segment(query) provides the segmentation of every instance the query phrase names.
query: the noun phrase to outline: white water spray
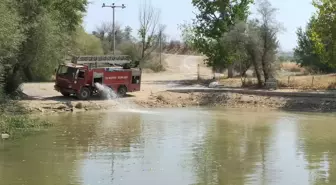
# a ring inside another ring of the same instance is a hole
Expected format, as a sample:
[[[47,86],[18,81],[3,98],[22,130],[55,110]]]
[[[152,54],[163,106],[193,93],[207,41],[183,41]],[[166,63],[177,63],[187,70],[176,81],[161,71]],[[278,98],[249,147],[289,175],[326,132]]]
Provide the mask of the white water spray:
[[[99,83],[95,83],[96,88],[100,91],[100,94],[101,92],[103,96],[107,98],[107,100],[110,100],[118,98],[118,95],[110,88],[106,86]]]
[[[97,83],[95,83],[96,88],[100,91],[110,104],[111,103],[115,103],[118,111],[132,112],[137,113],[152,113],[154,112],[144,110],[140,110],[138,106],[129,100],[125,98],[121,98],[117,95],[115,91],[114,91],[109,87],[105,85]]]

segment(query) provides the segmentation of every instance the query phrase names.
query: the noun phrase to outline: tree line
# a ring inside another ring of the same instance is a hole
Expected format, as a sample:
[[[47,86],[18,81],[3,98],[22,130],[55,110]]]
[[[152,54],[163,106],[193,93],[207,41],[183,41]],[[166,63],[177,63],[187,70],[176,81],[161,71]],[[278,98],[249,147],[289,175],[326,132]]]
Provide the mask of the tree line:
[[[268,0],[260,0],[256,2],[252,0],[228,1],[192,0],[192,4],[198,11],[195,18],[192,22],[181,25],[183,42],[177,41],[168,41],[168,37],[165,33],[165,25],[160,22],[160,11],[144,0],[139,10],[138,20],[140,24],[139,29],[135,30],[128,26],[123,28],[117,25],[115,30],[116,38],[116,54],[130,55],[133,60],[139,61],[141,66],[156,71],[164,70],[162,58],[158,56],[160,52],[186,54],[201,54],[207,56],[207,63],[215,71],[221,71],[229,68],[229,78],[233,76],[232,70],[238,71],[244,78],[248,69],[253,69],[254,73],[258,80],[258,85],[262,87],[268,79],[273,77],[275,63],[278,59],[277,55],[279,47],[277,34],[284,29],[277,21],[275,16],[276,10]],[[105,22],[98,26],[92,34],[87,34],[82,26],[83,17],[88,4],[88,0],[32,0],[28,1],[16,0],[0,0],[0,94],[10,94],[16,91],[22,82],[39,81],[48,81],[58,64],[63,62],[68,55],[96,55],[111,54],[113,43],[113,33],[112,26],[109,22]],[[294,52],[294,60],[302,66],[323,72],[334,72],[336,68],[335,55],[336,25],[335,12],[336,2],[329,0],[314,0],[313,4],[316,8],[316,13],[312,16],[305,29],[299,28],[297,32],[298,44]],[[251,18],[249,8],[253,3],[257,3],[257,18]]]
[[[249,19],[250,12],[249,8],[254,2],[253,0],[227,1],[193,0],[192,3],[199,11],[192,23],[182,25],[182,36],[186,44],[203,54],[207,57],[207,63],[215,71],[221,71],[228,68],[228,77],[233,77],[233,71],[239,71],[241,76],[245,76],[248,69],[253,68],[255,76],[257,77],[259,87],[263,86],[266,81],[273,76],[273,67],[276,60],[276,56],[279,46],[279,42],[276,35],[281,31],[281,25],[276,21],[275,16],[276,10],[268,0],[261,0],[257,2],[257,18]]]
[[[31,0],[27,1],[19,0],[0,0],[0,71],[1,77],[0,82],[2,98],[6,94],[10,94],[16,91],[21,83],[25,81],[45,80],[49,79],[55,68],[58,64],[62,62],[68,53],[79,51],[83,46],[79,43],[79,39],[86,39],[96,43],[97,39],[86,34],[81,26],[83,14],[86,10],[88,2],[84,0]]]
[[[336,1],[332,0],[313,0],[313,4],[316,9],[316,11],[310,18],[304,30],[302,27],[297,30],[298,44],[294,51],[294,56],[295,60],[302,66],[312,69],[314,71],[328,73],[332,72],[336,72],[336,9]]]
[[[287,59],[283,56],[278,56],[279,52],[279,43],[277,34],[285,30],[276,19],[276,10],[268,0],[259,0],[255,2],[251,0],[230,1],[224,0],[220,1],[202,0],[192,0],[192,4],[198,11],[194,20],[190,23],[185,23],[181,25],[182,35],[183,40],[187,46],[207,57],[207,64],[215,71],[222,71],[228,68],[228,77],[233,77],[233,71],[238,71],[242,77],[246,76],[246,71],[253,68],[254,74],[258,80],[258,86],[263,86],[267,80],[274,76],[274,72],[276,67],[276,61],[282,61]],[[313,3],[317,10],[310,20],[305,31],[300,27],[297,32],[298,40],[298,44],[294,51],[294,57],[287,58],[315,71],[328,72],[335,72],[336,36],[336,18],[334,13],[336,10],[336,1],[328,0],[324,1],[320,0],[314,0]],[[257,9],[256,18],[251,18],[249,9],[252,4],[257,4]]]
[[[0,100],[6,99],[6,95],[8,95],[18,91],[22,82],[43,81],[49,81],[54,73],[55,68],[61,63],[70,55],[98,55],[111,54],[112,48],[112,26],[107,22],[100,25],[92,34],[88,34],[82,26],[83,17],[88,4],[88,0],[31,0],[27,1],[19,0],[0,0],[0,80]],[[137,31],[138,38],[133,37],[132,28],[128,26],[124,28],[116,26],[116,43],[119,54],[131,55],[134,60],[139,60],[142,66],[152,68],[157,71],[163,70],[163,65],[154,54],[159,51],[171,51],[176,47],[180,51],[184,52],[182,43],[173,41],[168,44],[167,37],[164,32],[165,26],[160,23],[159,19],[160,15],[159,10],[155,8],[145,0],[140,9],[138,17],[140,27]]]

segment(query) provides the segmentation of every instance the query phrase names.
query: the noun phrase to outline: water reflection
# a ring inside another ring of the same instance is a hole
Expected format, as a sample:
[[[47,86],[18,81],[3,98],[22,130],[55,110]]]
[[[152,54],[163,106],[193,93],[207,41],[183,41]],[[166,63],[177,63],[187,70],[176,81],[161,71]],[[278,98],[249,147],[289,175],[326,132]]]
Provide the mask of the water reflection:
[[[71,145],[71,143],[58,143],[58,132],[51,131],[47,133],[44,133],[29,137],[28,138],[13,142],[1,142],[0,146],[0,184],[17,185],[27,184],[30,185],[36,184],[37,185],[49,185],[57,183],[60,184],[81,184],[78,178],[76,178],[77,168],[77,161],[81,153],[74,148],[67,147],[67,145]]]
[[[308,163],[307,167],[311,173],[311,183],[316,185],[329,184],[336,184],[336,137],[335,133],[336,129],[336,117],[331,118],[323,115],[311,115],[305,117],[301,119],[300,130],[299,134],[300,150],[304,155],[305,158]]]
[[[332,133],[336,128],[335,123],[336,117],[325,115],[315,115],[293,114],[270,112],[255,112],[238,110],[180,109],[160,109],[154,114],[117,112],[83,113],[47,117],[59,125],[49,131],[20,140],[8,142],[0,141],[0,184],[13,184],[40,185],[63,184],[84,185],[139,184],[167,185],[176,184],[208,184],[231,185],[260,184],[269,185],[292,184],[335,184],[335,146],[336,136]]]
[[[145,184],[190,184],[193,180],[192,170],[188,167],[186,161],[192,159],[192,153],[190,149],[193,142],[197,142],[204,131],[206,127],[201,123],[211,122],[212,117],[208,115],[196,115],[201,111],[190,111],[181,113],[181,110],[161,110],[161,114],[138,114],[141,118],[138,125],[139,135],[132,134],[127,136],[132,141],[128,151],[119,152],[115,150],[105,157],[100,157],[104,152],[99,150],[92,153],[93,156],[100,156],[96,158],[89,158],[83,161],[83,171],[84,182],[90,184],[135,184],[141,182]],[[121,133],[117,128],[126,127],[125,122],[115,122],[115,133],[109,132],[112,136]],[[126,112],[123,116],[129,116]],[[105,169],[98,171],[96,169]],[[134,120],[131,124],[135,124]],[[134,125],[129,127],[134,128]],[[127,135],[124,132],[123,136]]]
[[[236,184],[234,185],[245,184],[249,181],[258,179],[254,173],[259,168],[265,171],[265,151],[268,150],[271,132],[272,121],[276,120],[276,118],[262,116],[258,119],[254,116],[246,114],[240,114],[239,112],[226,114],[222,114],[218,113],[214,115],[220,116],[209,129],[204,137],[205,142],[195,151],[195,169],[198,176],[198,183],[201,184]],[[238,114],[233,117],[232,114]]]

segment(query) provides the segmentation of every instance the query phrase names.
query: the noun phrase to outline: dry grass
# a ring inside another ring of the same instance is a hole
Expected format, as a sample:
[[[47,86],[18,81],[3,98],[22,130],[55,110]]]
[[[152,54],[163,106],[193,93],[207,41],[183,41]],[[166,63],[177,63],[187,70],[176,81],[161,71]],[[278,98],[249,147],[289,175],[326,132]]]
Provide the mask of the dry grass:
[[[323,90],[332,89],[336,89],[336,77],[335,73],[330,75],[319,75],[297,76],[283,77],[279,79],[279,84],[280,88],[284,88],[301,89]]]
[[[328,75],[321,75],[293,76],[286,76],[279,78],[278,79],[278,85],[280,89],[289,89],[310,90],[325,90],[336,89],[336,74],[330,74]],[[233,78],[229,79],[221,79],[220,84],[224,85],[227,87],[243,87],[242,82],[240,78]],[[250,78],[246,80],[250,84],[255,84],[257,83],[257,79],[253,78]]]
[[[163,64],[165,59],[162,55],[161,62],[160,61],[160,55],[158,54],[151,54],[151,55],[145,62],[143,67],[145,67],[143,68],[148,70],[145,72],[160,72],[165,71],[165,68]]]
[[[299,72],[304,74],[306,73],[306,69],[304,68],[303,68],[296,63],[292,62],[284,62],[280,64],[280,68],[283,70],[291,72]]]
[[[244,85],[240,77],[236,77],[234,78],[224,78],[220,80],[220,84],[225,86],[226,87],[238,88],[243,87],[247,88],[247,87],[251,88],[252,87],[256,87],[257,83],[257,79],[255,78],[249,77],[251,78],[247,78],[245,79],[245,83]]]

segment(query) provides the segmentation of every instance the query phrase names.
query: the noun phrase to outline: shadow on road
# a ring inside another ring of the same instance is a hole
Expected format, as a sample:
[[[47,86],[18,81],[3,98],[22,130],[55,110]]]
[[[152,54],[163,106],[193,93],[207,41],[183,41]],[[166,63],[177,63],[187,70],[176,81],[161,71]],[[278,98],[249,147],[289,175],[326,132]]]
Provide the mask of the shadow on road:
[[[143,81],[142,84],[146,84],[161,85],[169,85],[177,87],[185,86],[198,85],[207,86],[212,82],[215,80],[211,79],[202,79],[198,80],[196,79],[193,79],[189,80],[166,80],[148,81]]]
[[[30,96],[24,99],[29,100],[36,100],[47,101],[52,100],[50,101],[66,102],[73,101],[73,102],[80,101],[84,101],[82,100],[77,99],[77,97],[73,96],[66,97],[64,96],[58,96],[42,97],[38,97]],[[85,101],[105,101],[109,99],[99,96],[93,96],[89,99]],[[120,98],[127,98],[134,97],[134,95],[127,94],[123,97],[117,97]]]

